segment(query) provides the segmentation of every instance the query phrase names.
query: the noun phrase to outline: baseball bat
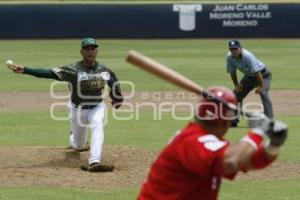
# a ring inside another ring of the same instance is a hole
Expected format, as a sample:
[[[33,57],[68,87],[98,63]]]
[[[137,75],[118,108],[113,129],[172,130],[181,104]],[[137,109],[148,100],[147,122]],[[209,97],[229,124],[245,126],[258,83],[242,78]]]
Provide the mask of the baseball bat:
[[[191,92],[193,92],[199,95],[201,95],[203,91],[204,91],[202,87],[197,84],[189,79],[178,73],[164,65],[144,55],[133,50],[130,50],[128,54],[127,61],[132,64],[149,72],[171,83]]]
[[[127,62],[128,62],[155,75],[167,81],[188,91],[193,92],[199,95],[208,96],[213,100],[223,103],[225,106],[233,110],[237,110],[237,108],[234,104],[229,104],[221,99],[215,96],[214,97],[210,96],[209,95],[203,88],[194,82],[182,75],[177,72],[158,62],[136,51],[132,50],[130,50],[127,57]]]

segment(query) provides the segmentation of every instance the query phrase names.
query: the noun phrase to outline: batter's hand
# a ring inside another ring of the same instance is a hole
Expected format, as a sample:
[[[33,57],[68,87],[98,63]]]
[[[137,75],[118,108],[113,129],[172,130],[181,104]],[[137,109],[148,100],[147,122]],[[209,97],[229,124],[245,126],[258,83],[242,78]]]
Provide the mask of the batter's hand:
[[[6,66],[14,72],[17,73],[24,73],[24,66],[23,65],[9,64]]]
[[[241,84],[237,84],[239,85],[236,85],[234,91],[237,92],[242,92],[243,90],[243,86]]]
[[[255,93],[258,94],[259,94],[263,91],[263,87],[259,86],[255,89]]]
[[[265,114],[261,113],[246,113],[246,115],[248,118],[248,122],[249,128],[253,130],[255,132],[261,135],[265,135],[266,134],[270,131],[272,123],[273,123],[271,119],[268,118]]]
[[[272,146],[279,147],[284,143],[287,137],[288,133],[288,128],[286,124],[280,121],[277,121],[273,122],[271,130],[268,133],[270,139],[270,143]]]

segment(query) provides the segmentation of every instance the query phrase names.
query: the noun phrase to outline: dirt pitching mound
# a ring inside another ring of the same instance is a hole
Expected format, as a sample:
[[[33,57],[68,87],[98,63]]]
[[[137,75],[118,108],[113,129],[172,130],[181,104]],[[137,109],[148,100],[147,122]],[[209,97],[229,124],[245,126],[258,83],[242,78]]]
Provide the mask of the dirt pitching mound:
[[[115,168],[114,172],[98,173],[93,173],[82,171],[80,168],[81,165],[86,163],[89,156],[89,152],[76,152],[65,148],[55,147],[9,148],[0,148],[0,186],[41,186],[64,187],[71,187],[95,189],[108,189],[133,186],[137,186],[141,184],[145,178],[149,167],[156,154],[152,151],[122,146],[105,146],[103,154],[103,164],[113,164]]]
[[[103,164],[112,164],[116,167],[113,172],[99,173],[93,173],[82,171],[80,168],[81,165],[86,163],[90,152],[81,152],[81,153],[66,149],[65,147],[42,147],[14,148],[4,147],[0,148],[0,186],[40,186],[63,187],[81,188],[103,190],[128,187],[139,187],[146,177],[149,167],[157,155],[157,152],[143,149],[124,146],[110,146],[106,145],[103,154]],[[283,162],[276,162],[269,168],[261,171],[251,172],[247,174],[240,173],[236,180],[240,181],[247,181],[281,179],[286,179],[292,177],[300,177],[300,164]]]

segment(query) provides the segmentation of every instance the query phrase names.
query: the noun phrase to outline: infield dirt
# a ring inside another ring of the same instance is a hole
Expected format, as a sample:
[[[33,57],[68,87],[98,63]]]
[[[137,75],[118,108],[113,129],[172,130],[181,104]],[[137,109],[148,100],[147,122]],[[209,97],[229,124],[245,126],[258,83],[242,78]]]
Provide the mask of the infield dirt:
[[[32,147],[12,148],[0,147],[0,186],[43,186],[80,188],[104,190],[109,189],[115,189],[129,187],[136,187],[142,184],[146,177],[149,167],[155,158],[158,152],[137,148],[122,146],[110,146],[106,145],[104,148],[103,159],[103,164],[113,164],[115,168],[114,172],[98,173],[93,173],[82,171],[79,167],[85,163],[88,157],[88,152],[76,152],[65,147]],[[251,172],[248,174],[241,174],[236,179],[240,181],[283,179],[291,177],[300,177],[300,164],[283,162],[276,162],[270,168],[257,172]]]

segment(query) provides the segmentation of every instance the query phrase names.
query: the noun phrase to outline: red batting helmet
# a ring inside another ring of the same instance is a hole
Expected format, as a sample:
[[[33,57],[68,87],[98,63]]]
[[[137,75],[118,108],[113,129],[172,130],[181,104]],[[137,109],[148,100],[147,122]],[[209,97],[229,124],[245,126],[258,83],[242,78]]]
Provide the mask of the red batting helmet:
[[[215,124],[222,125],[226,125],[228,121],[229,121],[233,120],[236,115],[237,107],[237,100],[235,95],[232,91],[225,87],[221,86],[213,86],[208,89],[208,91],[203,93],[203,96],[199,103],[197,107],[196,114],[196,119],[202,121],[208,121]]]

